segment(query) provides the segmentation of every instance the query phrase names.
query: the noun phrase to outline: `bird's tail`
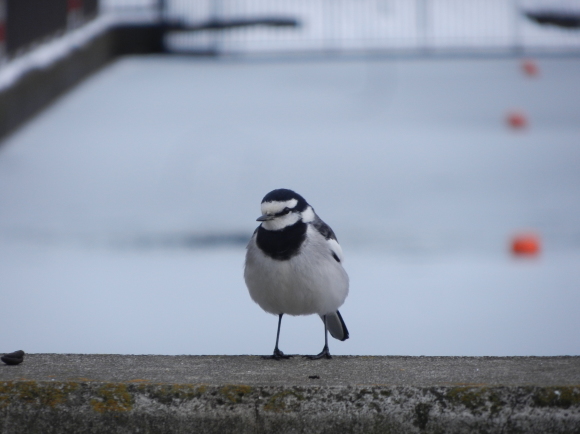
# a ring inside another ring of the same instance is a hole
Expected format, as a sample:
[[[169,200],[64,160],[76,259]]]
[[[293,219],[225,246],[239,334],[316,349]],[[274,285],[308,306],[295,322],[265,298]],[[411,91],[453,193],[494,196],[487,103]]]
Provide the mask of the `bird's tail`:
[[[344,341],[349,338],[349,333],[347,328],[345,324],[339,311],[337,310],[335,313],[326,314],[326,324],[329,331],[332,337],[341,341]],[[321,314],[321,319],[325,320]]]

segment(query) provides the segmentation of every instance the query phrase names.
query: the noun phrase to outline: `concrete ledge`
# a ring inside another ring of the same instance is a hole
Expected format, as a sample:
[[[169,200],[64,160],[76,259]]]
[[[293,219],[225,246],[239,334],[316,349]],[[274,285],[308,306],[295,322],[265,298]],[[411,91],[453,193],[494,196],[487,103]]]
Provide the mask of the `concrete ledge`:
[[[38,354],[26,356],[24,363],[17,366],[0,366],[0,432],[7,433],[149,432],[239,432],[243,433],[290,432],[401,433],[405,432],[446,433],[488,432],[567,433],[580,431],[580,357],[457,358],[451,357],[336,357],[331,360],[311,361],[298,357],[285,361],[264,360],[255,356],[146,356]]]

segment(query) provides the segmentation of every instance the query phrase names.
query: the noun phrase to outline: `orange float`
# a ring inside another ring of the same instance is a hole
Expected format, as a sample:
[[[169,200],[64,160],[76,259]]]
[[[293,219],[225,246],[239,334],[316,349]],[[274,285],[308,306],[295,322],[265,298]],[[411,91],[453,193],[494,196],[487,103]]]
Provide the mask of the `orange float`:
[[[512,253],[515,255],[534,256],[540,254],[540,240],[537,234],[530,233],[525,233],[516,235],[512,238],[511,247]]]
[[[528,126],[528,121],[527,116],[522,112],[518,111],[514,111],[508,113],[506,117],[506,121],[509,126],[514,129],[522,129]]]
[[[527,76],[531,77],[535,77],[539,75],[539,68],[537,64],[534,60],[530,59],[524,59],[521,63],[521,67],[523,71]]]

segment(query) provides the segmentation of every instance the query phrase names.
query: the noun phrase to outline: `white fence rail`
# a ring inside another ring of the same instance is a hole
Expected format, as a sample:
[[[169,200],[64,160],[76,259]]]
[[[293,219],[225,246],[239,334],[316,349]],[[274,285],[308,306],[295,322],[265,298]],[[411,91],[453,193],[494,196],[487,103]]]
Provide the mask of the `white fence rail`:
[[[297,28],[259,26],[168,34],[167,43],[171,50],[185,51],[210,49],[225,53],[293,52],[316,51],[375,51],[423,53],[451,52],[562,51],[580,51],[580,29],[537,24],[524,14],[531,11],[554,10],[580,16],[580,0],[573,0],[543,3],[539,0],[245,0],[102,0],[102,10],[136,14],[140,10],[156,10],[167,20],[181,20],[188,24],[197,24],[209,21],[276,17],[296,19],[300,24]]]

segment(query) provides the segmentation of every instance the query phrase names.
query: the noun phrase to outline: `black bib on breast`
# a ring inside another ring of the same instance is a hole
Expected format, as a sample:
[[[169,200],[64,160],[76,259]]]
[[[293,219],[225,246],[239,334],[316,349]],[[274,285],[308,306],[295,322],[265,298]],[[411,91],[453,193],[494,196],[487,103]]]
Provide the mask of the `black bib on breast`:
[[[277,260],[287,260],[298,254],[301,246],[306,237],[307,224],[299,220],[298,222],[279,231],[270,231],[265,229],[260,225],[257,230],[256,241],[259,248],[268,256]]]

